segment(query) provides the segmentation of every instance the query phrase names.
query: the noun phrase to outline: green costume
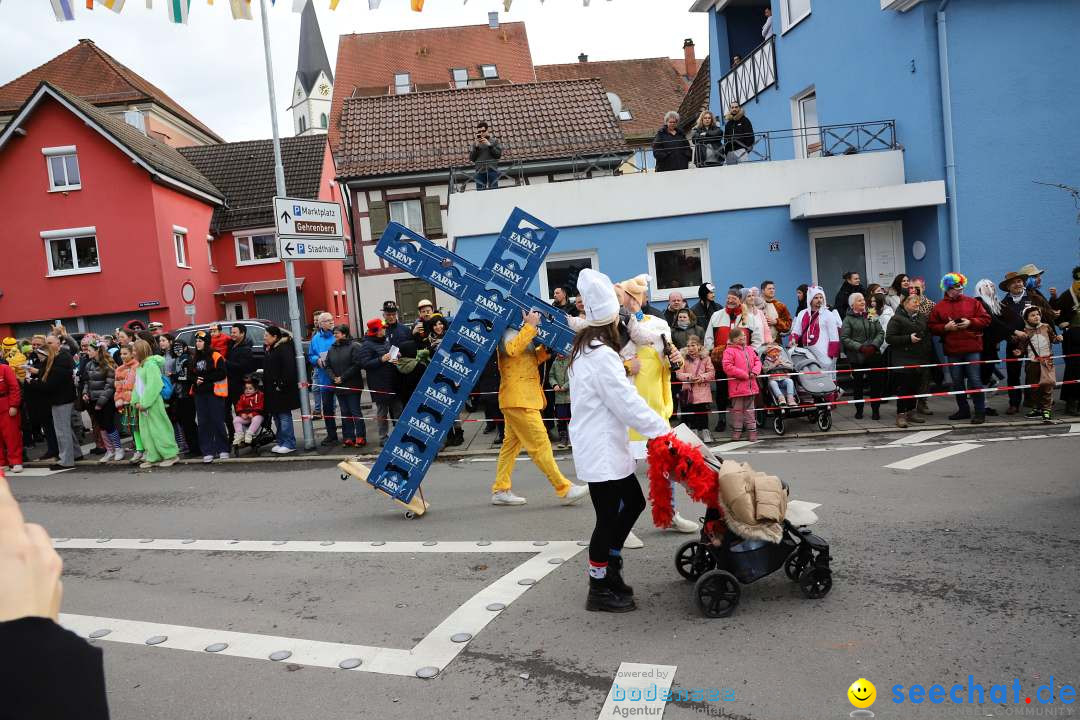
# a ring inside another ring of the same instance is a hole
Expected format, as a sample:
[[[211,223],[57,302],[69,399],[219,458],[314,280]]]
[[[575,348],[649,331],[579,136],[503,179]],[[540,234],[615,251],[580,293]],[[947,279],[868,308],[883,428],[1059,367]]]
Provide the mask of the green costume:
[[[164,358],[157,355],[151,355],[136,370],[136,382],[132,394],[132,404],[140,406],[138,422],[139,435],[145,448],[145,461],[153,463],[176,457],[179,451],[176,443],[172,425],[167,415],[163,398],[161,396]]]

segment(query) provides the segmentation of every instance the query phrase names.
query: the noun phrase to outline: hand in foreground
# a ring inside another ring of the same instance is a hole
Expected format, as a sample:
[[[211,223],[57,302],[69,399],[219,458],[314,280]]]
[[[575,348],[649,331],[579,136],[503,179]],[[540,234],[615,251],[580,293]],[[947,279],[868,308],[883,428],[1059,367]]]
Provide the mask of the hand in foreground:
[[[61,572],[62,562],[44,528],[36,524],[26,523],[5,479],[0,476],[0,576],[5,579],[0,585],[0,622],[27,617],[44,617],[57,620],[62,594]]]
[[[541,316],[539,312],[535,310],[528,313],[523,312],[523,319],[524,323],[531,325],[535,328],[541,323]]]

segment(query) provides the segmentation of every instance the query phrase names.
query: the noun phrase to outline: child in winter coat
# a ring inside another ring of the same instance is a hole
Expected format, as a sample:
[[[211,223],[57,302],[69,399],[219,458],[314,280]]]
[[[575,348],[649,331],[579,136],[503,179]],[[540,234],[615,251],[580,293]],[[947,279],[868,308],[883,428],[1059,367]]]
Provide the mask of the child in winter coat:
[[[793,406],[799,404],[795,395],[795,387],[792,378],[784,374],[794,372],[794,366],[787,351],[774,341],[763,347],[761,353],[762,373],[773,377],[769,377],[768,384],[772,396],[780,406]]]
[[[119,350],[120,364],[116,367],[114,375],[114,401],[117,413],[120,415],[122,424],[132,435],[136,450],[131,459],[132,464],[142,461],[144,449],[138,426],[138,415],[132,404],[132,396],[136,380],[136,374],[139,364],[135,357],[131,344],[123,344]],[[123,447],[116,447],[114,458],[117,462],[123,460],[124,454]]]
[[[234,446],[252,443],[253,437],[257,435],[263,424],[264,398],[263,393],[257,389],[255,380],[247,377],[244,382],[244,389],[243,393],[236,403],[233,421],[234,431]]]
[[[693,429],[701,440],[707,444],[714,441],[708,426],[709,411],[711,406],[713,381],[715,380],[715,371],[711,360],[704,350],[700,336],[690,334],[686,347],[683,351],[684,363],[676,372],[676,378],[680,381],[679,400],[680,407],[685,414],[684,421],[689,428]]]
[[[1032,418],[1041,418],[1045,422],[1052,422],[1052,395],[1056,382],[1056,378],[1052,356],[1052,344],[1061,341],[1061,336],[1055,335],[1050,326],[1042,322],[1041,311],[1037,306],[1029,305],[1023,311],[1025,337],[1019,340],[1013,355],[1019,357],[1026,354],[1026,384],[1038,386],[1028,393],[1028,398],[1031,408],[1025,417]]]
[[[761,371],[761,361],[756,352],[747,345],[747,333],[741,328],[736,327],[732,329],[728,339],[728,345],[723,354],[723,367],[728,380],[728,394],[731,401],[732,440],[737,441],[741,439],[744,425],[748,432],[748,439],[753,442],[758,439],[755,409],[755,397],[758,393],[757,378]]]
[[[548,381],[554,393],[554,407],[558,436],[557,448],[564,449],[569,446],[568,429],[568,422],[570,418],[570,397],[569,392],[570,384],[568,376],[569,357],[559,354],[552,364],[548,376]]]

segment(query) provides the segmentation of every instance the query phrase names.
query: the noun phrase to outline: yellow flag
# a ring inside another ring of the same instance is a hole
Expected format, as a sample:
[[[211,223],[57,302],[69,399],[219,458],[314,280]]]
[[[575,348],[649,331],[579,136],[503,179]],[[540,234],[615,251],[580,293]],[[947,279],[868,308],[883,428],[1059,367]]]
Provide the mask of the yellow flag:
[[[339,0],[330,0],[330,10],[336,10],[339,2]]]
[[[423,10],[424,0],[411,0],[411,9],[416,12],[420,12]]]

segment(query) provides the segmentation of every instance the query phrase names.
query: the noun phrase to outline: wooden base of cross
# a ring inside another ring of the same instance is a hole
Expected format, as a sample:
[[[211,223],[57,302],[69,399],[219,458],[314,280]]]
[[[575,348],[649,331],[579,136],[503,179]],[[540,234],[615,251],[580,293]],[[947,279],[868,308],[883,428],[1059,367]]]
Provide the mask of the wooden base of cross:
[[[356,458],[340,462],[337,467],[342,471],[342,480],[348,480],[350,476],[366,484],[371,470]],[[424,499],[422,490],[418,489],[417,493],[408,504],[391,497],[395,503],[405,509],[405,515],[407,519],[423,516],[431,505]],[[375,492],[383,492],[373,486]]]

